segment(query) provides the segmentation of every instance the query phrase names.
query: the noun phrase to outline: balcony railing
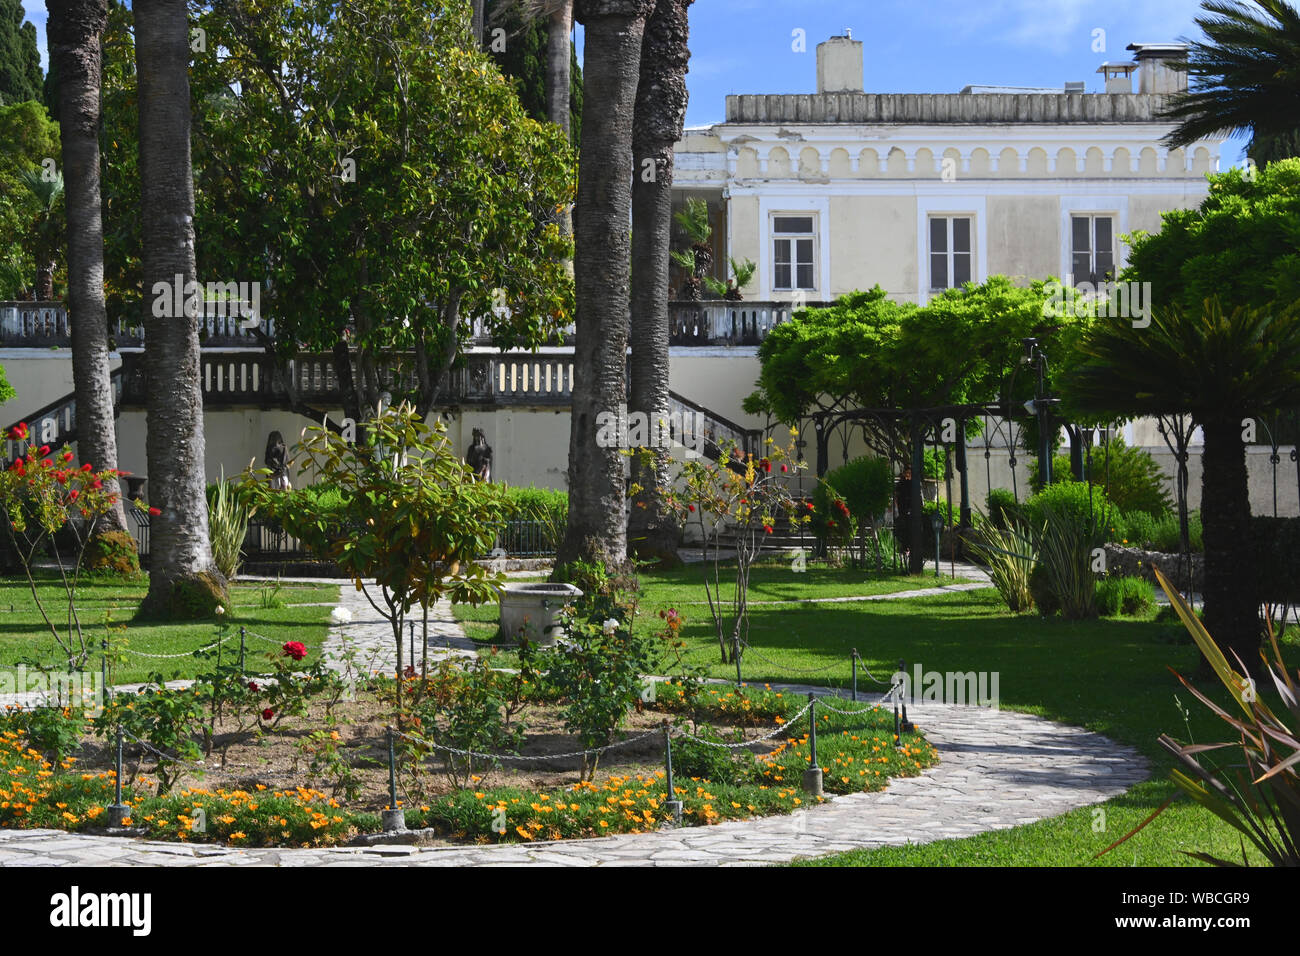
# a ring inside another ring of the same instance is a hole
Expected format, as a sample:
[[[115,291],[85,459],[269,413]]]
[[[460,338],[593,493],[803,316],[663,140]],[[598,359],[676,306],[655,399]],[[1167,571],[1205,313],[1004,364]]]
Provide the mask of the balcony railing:
[[[70,347],[71,341],[68,314],[63,301],[0,301],[0,346],[45,348],[54,347]],[[226,314],[232,309],[228,306],[221,309],[214,307],[200,319],[200,337],[204,348],[258,347],[261,342],[251,329],[242,327],[243,318],[238,314]],[[142,323],[117,320],[109,324],[118,348],[142,348],[144,344],[144,328]],[[265,330],[268,335],[274,335],[274,320],[266,320]]]
[[[677,346],[757,345],[775,325],[788,320],[795,310],[789,302],[758,301],[701,300],[670,302],[671,344]],[[67,347],[71,345],[68,315],[63,302],[0,301],[0,347]],[[200,319],[201,347],[214,350],[259,347],[263,340],[251,330],[242,326],[243,319],[238,315],[221,314],[215,309]],[[110,324],[117,348],[143,348],[145,335],[143,323],[117,320]],[[489,322],[485,319],[472,319],[469,344],[490,345]],[[564,330],[563,342],[572,343],[574,329],[570,325]],[[274,336],[274,320],[266,319],[263,332]],[[809,302],[805,307],[817,307],[825,304]]]
[[[673,346],[758,345],[773,327],[789,319],[798,309],[821,306],[825,303],[808,302],[795,306],[788,302],[732,300],[713,300],[689,301],[683,300],[670,302],[670,341]]]
[[[332,356],[303,354],[288,362],[284,369],[277,368],[273,358],[256,352],[210,350],[201,354],[200,375],[205,407],[252,405],[275,407],[288,399],[291,382],[301,401],[313,404],[340,402],[341,394]],[[571,354],[514,355],[470,354],[464,366],[450,371],[436,404],[495,406],[570,405],[574,368]],[[124,405],[144,405],[148,393],[143,356],[136,354],[123,355]],[[398,357],[378,370],[382,386],[396,391],[412,389],[414,372]]]

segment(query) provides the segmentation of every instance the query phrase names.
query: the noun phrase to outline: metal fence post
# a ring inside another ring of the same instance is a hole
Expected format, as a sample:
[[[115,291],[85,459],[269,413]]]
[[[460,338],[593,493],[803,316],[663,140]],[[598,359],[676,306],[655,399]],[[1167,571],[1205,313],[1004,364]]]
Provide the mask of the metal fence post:
[[[240,626],[240,641],[239,660],[241,676],[245,674],[245,659],[246,637],[246,630],[244,626]]]
[[[670,818],[675,825],[680,825],[683,811],[683,802],[676,797],[674,782],[672,760],[671,729],[666,719],[663,724],[664,737],[667,796],[665,803],[665,808],[669,813]]]
[[[855,703],[858,699],[858,686],[857,675],[858,653],[855,647],[851,653],[852,673],[852,699]]]
[[[808,692],[809,702],[810,742],[811,752],[810,767],[803,773],[803,789],[811,795],[817,797],[821,797],[823,793],[823,773],[818,760],[816,738],[816,698],[813,692]]]
[[[115,799],[114,804],[107,807],[107,827],[112,828],[121,828],[130,815],[130,807],[123,803],[122,792],[123,762],[123,732],[119,723],[116,731],[115,752],[115,783],[114,787]]]
[[[397,807],[396,788],[396,771],[394,729],[390,726],[386,728],[389,771],[389,807],[382,812],[382,826],[384,833],[406,830],[405,817],[405,811]]]

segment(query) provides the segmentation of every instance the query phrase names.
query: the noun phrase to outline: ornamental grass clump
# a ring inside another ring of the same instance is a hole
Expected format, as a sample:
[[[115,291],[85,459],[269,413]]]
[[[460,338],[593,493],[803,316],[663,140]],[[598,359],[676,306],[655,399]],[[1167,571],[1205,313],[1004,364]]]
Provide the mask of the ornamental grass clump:
[[[1026,611],[1033,607],[1034,601],[1031,591],[1031,577],[1038,559],[1038,543],[1044,531],[1032,527],[1026,518],[1011,508],[999,514],[999,521],[988,520],[966,538],[967,546],[974,558],[987,567],[992,582],[1012,613]]]

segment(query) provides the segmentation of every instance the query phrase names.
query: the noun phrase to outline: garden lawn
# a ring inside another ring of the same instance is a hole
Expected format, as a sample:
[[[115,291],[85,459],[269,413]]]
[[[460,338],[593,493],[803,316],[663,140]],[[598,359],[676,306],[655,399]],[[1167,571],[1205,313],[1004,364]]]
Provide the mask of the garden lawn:
[[[132,620],[148,588],[148,576],[141,575],[129,578],[95,576],[83,578],[78,588],[77,609],[84,635],[94,651],[86,666],[98,671],[100,642],[107,634],[110,638],[111,684],[143,682],[155,671],[170,679],[194,677],[200,665],[210,667],[187,653],[214,643],[220,634],[217,622],[136,623]],[[331,606],[339,599],[339,586],[286,583],[235,584],[231,589],[232,605],[222,619],[230,638],[222,653],[239,653],[238,627],[266,638],[246,638],[247,656],[252,661],[287,641],[300,641],[309,649],[308,664],[315,660],[326,637]],[[26,660],[61,666],[64,659],[40,614],[25,580],[11,578],[0,581],[0,667],[10,668]],[[62,634],[66,631],[67,604],[64,590],[54,575],[37,578],[40,598]],[[143,658],[130,652],[188,655],[172,659]],[[299,604],[323,604],[319,606],[288,606]]]
[[[929,670],[998,672],[1001,707],[1083,727],[1139,750],[1152,766],[1153,779],[1106,803],[1015,829],[918,846],[859,851],[811,862],[815,865],[969,866],[1104,865],[1153,866],[1199,865],[1182,851],[1199,850],[1234,859],[1242,856],[1238,834],[1208,813],[1181,799],[1140,833],[1097,862],[1091,857],[1135,828],[1176,791],[1167,778],[1173,760],[1155,741],[1161,732],[1203,743],[1228,739],[1226,725],[1211,715],[1183,688],[1169,668],[1191,676],[1199,656],[1179,625],[1159,624],[1147,619],[1117,618],[1078,622],[1010,614],[991,588],[922,598],[852,603],[753,605],[743,676],[747,682],[795,682],[843,688],[849,685],[851,648],[862,654],[859,688],[874,695],[884,692],[865,677],[865,670],[886,681],[901,659]],[[688,617],[682,631],[691,664],[702,666],[711,677],[735,679],[734,665],[721,663],[706,608],[685,603],[703,597],[697,567],[680,572],[643,575],[641,626],[658,628],[656,609],[672,603]],[[843,595],[845,583],[831,575],[803,579],[802,597]],[[1194,682],[1224,707],[1229,700],[1214,680]],[[458,614],[494,622],[496,608],[456,609]],[[1282,642],[1291,668],[1300,655],[1294,636]],[[933,578],[910,578],[910,587],[928,587]],[[789,585],[768,583],[767,595]],[[1252,848],[1247,857],[1260,862]]]
[[[805,572],[794,572],[787,561],[767,560],[752,566],[749,599],[752,606],[759,602],[797,602],[811,599],[858,597],[888,594],[964,582],[945,573],[937,578],[931,573],[918,576],[829,567],[810,561]],[[639,578],[641,586],[638,629],[658,632],[660,627],[659,612],[671,608],[680,610],[686,617],[685,633],[689,636],[704,637],[712,633],[703,582],[705,571],[704,565],[694,564],[671,570],[641,572]],[[494,603],[477,607],[454,605],[452,611],[472,639],[486,643],[498,640],[498,608]],[[723,600],[729,602],[730,594],[725,575],[734,573],[734,563],[722,567]]]

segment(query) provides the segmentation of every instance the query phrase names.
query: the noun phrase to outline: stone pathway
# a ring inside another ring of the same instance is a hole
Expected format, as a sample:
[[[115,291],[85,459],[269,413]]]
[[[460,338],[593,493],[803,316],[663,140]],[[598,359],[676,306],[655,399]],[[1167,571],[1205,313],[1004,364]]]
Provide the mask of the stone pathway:
[[[243,849],[206,845],[191,846],[41,830],[0,832],[0,866],[190,866],[492,866],[515,865],[588,866],[762,865],[858,849],[923,843],[1022,825],[1115,797],[1148,776],[1148,763],[1135,751],[1084,730],[1017,713],[930,703],[909,708],[910,714],[941,754],[941,762],[917,777],[893,780],[884,792],[847,795],[790,815],[597,839],[531,844],[417,847],[400,845],[320,849]]]

